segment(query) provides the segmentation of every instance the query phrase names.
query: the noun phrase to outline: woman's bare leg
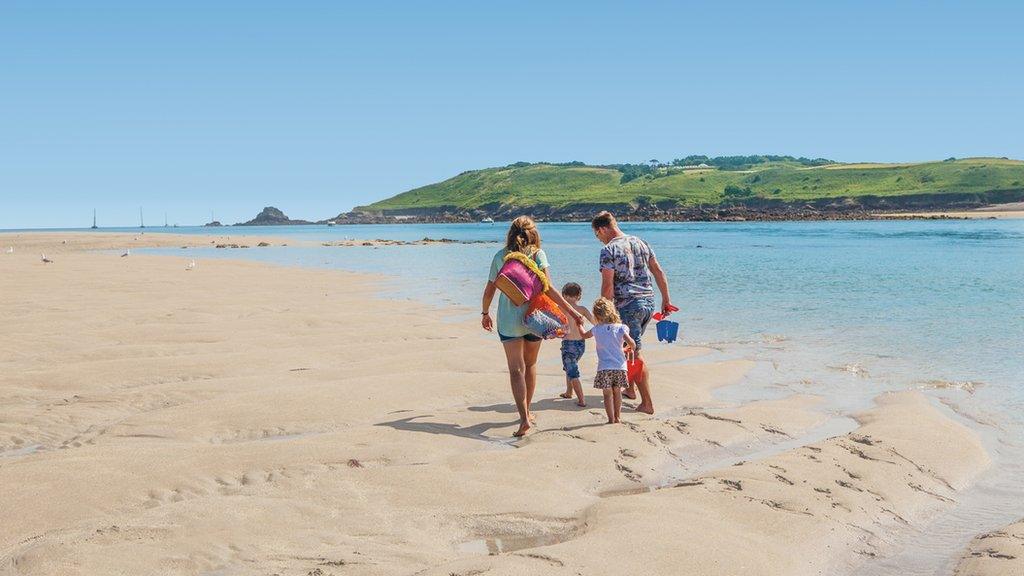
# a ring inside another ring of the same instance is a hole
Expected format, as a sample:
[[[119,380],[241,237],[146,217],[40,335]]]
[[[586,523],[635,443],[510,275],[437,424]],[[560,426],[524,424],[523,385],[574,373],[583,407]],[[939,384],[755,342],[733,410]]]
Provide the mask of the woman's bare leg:
[[[513,435],[518,437],[524,435],[530,430],[530,424],[527,398],[526,373],[526,367],[524,357],[524,340],[520,338],[503,342],[503,346],[506,356],[512,393],[520,419],[520,427]]]
[[[530,410],[536,386],[536,365],[542,341],[530,341],[523,339],[523,357],[525,365],[526,405],[530,422],[536,420]]]

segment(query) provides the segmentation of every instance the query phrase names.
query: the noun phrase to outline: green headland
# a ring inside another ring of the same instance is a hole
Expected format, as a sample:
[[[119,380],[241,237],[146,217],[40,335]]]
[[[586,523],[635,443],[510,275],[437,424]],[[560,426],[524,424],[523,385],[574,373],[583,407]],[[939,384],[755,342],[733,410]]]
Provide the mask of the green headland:
[[[551,217],[566,216],[604,206],[656,214],[692,214],[723,209],[788,213],[801,210],[848,211],[890,209],[945,209],[1024,200],[1024,161],[1002,158],[969,158],[907,164],[839,163],[828,160],[774,156],[717,157],[693,156],[665,163],[654,160],[647,163],[594,166],[578,163],[517,163],[502,167],[468,171],[449,179],[411,190],[358,209],[354,212],[387,216],[410,215],[504,215],[527,210]]]

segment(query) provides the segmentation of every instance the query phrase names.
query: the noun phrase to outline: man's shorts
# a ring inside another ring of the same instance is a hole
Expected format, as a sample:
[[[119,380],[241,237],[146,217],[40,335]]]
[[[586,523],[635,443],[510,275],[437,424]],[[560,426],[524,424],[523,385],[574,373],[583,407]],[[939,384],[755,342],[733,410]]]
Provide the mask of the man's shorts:
[[[636,349],[639,351],[641,347],[641,337],[650,321],[655,310],[654,299],[645,298],[643,299],[636,299],[617,309],[622,321],[629,329],[631,338],[636,342]]]

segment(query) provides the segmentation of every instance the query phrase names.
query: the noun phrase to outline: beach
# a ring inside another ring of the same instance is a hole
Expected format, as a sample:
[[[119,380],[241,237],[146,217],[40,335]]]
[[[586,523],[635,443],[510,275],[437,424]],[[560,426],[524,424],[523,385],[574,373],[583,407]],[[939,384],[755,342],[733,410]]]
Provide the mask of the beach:
[[[998,204],[978,208],[961,210],[946,210],[923,212],[883,213],[879,213],[878,217],[889,218],[944,218],[967,219],[1024,219],[1024,202],[1016,202],[1012,203]]]
[[[811,393],[740,402],[720,400],[716,392],[741,383],[754,367],[747,359],[717,359],[709,348],[681,345],[649,349],[659,412],[652,417],[623,408],[623,425],[606,426],[599,395],[588,389],[587,409],[555,397],[565,387],[555,343],[542,346],[534,432],[520,441],[510,438],[518,420],[509,394],[505,361],[495,336],[480,330],[475,309],[384,298],[374,274],[282,266],[230,259],[205,259],[189,270],[190,257],[134,253],[120,258],[125,248],[231,245],[296,246],[293,239],[68,233],[0,234],[0,247],[16,246],[14,254],[0,254],[0,486],[0,574],[273,574],[289,575],[365,574],[749,574],[776,575],[849,574],[892,551],[892,543],[950,507],[990,467],[991,457],[978,434],[921,391],[886,392],[844,421],[821,409],[823,398]],[[957,574],[1019,574],[1021,526],[983,533],[960,553]]]

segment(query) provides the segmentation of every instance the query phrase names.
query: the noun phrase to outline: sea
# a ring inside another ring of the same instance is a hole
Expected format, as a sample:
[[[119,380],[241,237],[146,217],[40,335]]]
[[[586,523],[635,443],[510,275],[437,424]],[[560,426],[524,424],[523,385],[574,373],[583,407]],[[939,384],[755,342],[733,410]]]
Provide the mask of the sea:
[[[740,384],[719,391],[718,398],[729,403],[810,393],[824,398],[822,409],[838,418],[869,408],[877,394],[894,390],[922,390],[938,408],[981,434],[994,463],[972,488],[958,496],[959,505],[936,516],[925,528],[893,544],[901,552],[870,564],[862,574],[943,574],[972,535],[1024,518],[1024,220],[957,220],[682,223],[623,223],[624,231],[647,240],[668,275],[672,300],[681,310],[672,317],[681,323],[681,344],[709,347],[717,358],[751,358],[757,366]],[[243,258],[277,265],[339,269],[382,274],[381,295],[412,305],[448,306],[455,318],[476,319],[491,257],[501,245],[508,224],[498,223],[200,228],[149,228],[145,232],[208,235],[271,235],[321,244],[346,239],[449,239],[471,243],[368,247],[280,247],[237,249],[146,249],[138,252],[187,256],[212,267],[219,258]],[[601,246],[586,223],[539,223],[539,227],[555,285],[571,281],[582,284],[586,303],[599,292],[598,256]]]

